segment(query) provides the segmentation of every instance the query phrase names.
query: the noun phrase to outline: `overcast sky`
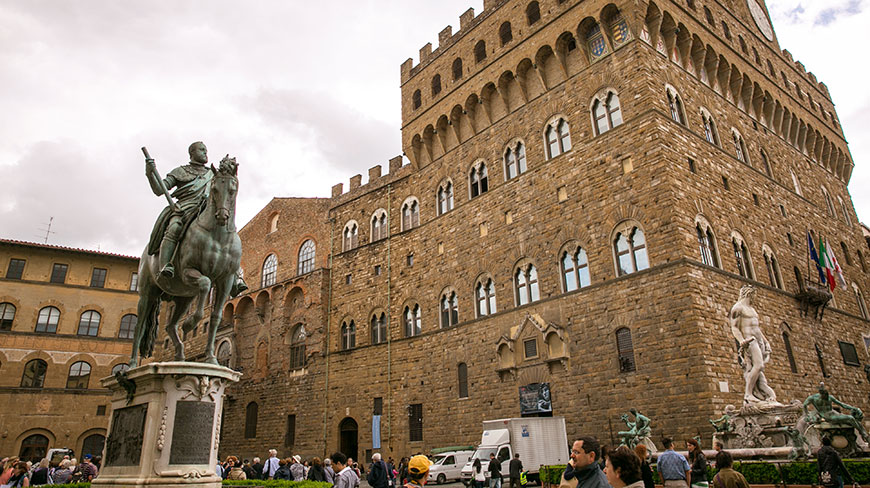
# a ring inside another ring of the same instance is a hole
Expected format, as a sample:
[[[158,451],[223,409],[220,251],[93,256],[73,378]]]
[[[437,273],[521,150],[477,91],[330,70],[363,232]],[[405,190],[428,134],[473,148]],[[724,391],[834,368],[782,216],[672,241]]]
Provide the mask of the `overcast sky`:
[[[0,0],[0,237],[42,242],[44,224],[54,217],[49,243],[139,255],[155,218],[166,202],[149,192],[140,146],[147,145],[162,174],[187,161],[186,149],[191,141],[204,140],[215,164],[227,152],[237,157],[241,167],[237,225],[243,225],[274,196],[329,196],[331,186],[380,163],[386,172],[388,158],[401,154],[399,65],[428,41],[437,47],[437,33],[448,24],[459,30],[459,15],[471,6],[480,13],[483,0],[335,0],[328,2],[291,1],[183,0]],[[870,16],[866,0],[768,0],[779,42],[830,88],[856,165],[849,187],[860,219],[870,221],[870,97],[867,66],[858,58],[870,41]]]

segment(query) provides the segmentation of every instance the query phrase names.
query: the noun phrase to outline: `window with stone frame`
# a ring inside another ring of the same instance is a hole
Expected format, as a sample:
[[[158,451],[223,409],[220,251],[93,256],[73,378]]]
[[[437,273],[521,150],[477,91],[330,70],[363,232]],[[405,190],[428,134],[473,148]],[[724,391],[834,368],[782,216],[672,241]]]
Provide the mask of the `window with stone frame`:
[[[696,232],[702,264],[719,268],[721,267],[718,254],[716,249],[715,240],[712,230],[709,225],[704,222],[698,222],[696,225]]]
[[[372,314],[370,326],[371,330],[371,344],[379,344],[387,342],[387,329],[386,316],[384,312]]]
[[[666,94],[669,111],[672,119],[679,124],[686,125],[685,113],[683,103],[680,96],[672,86],[666,86]]]
[[[409,304],[404,307],[403,314],[403,328],[405,337],[412,337],[420,335],[422,331],[421,322],[421,307],[417,304]]]
[[[626,327],[621,327],[615,332],[618,356],[619,372],[631,372],[636,371],[636,365],[634,355],[632,338],[630,329]]]
[[[530,338],[523,341],[523,345],[524,359],[534,359],[538,357],[538,344],[536,338]]]
[[[791,177],[792,177],[794,192],[803,197],[802,190],[799,179],[793,171],[790,171]]]
[[[592,105],[592,111],[594,122],[595,135],[600,135],[622,124],[623,118],[618,95],[614,91],[609,91],[604,95],[595,99]]]
[[[16,312],[16,307],[12,303],[4,302],[0,304],[0,330],[4,330],[7,331],[12,329],[12,324],[13,324]]]
[[[549,160],[570,150],[572,146],[571,144],[570,129],[569,125],[564,118],[559,118],[547,125],[544,136],[546,142],[547,156]]]
[[[42,308],[39,312],[35,329],[35,332],[56,333],[60,315],[60,311],[55,307],[51,306],[47,306]]]
[[[862,272],[866,273],[867,271],[865,259],[863,254],[860,249],[856,251],[856,252],[858,259]]]
[[[412,95],[412,99],[413,109],[418,109],[421,107],[422,103],[421,91],[419,89],[414,91]]]
[[[64,264],[57,263],[53,264],[52,273],[50,279],[50,283],[64,283],[68,268],[68,265]]]
[[[296,429],[296,414],[287,414],[287,420],[284,439],[284,443],[285,447],[291,447],[295,445]]]
[[[488,176],[486,163],[482,161],[477,161],[471,168],[469,174],[469,178],[470,198],[474,198],[488,191]]]
[[[705,18],[707,22],[711,27],[715,28],[715,23],[711,10],[707,7],[705,5],[704,10]]]
[[[710,143],[719,146],[720,142],[719,136],[715,121],[710,113],[705,109],[701,109],[701,115],[705,138]]]
[[[504,46],[513,40],[511,26],[510,22],[505,22],[501,24],[499,31],[499,38],[502,46]]]
[[[439,73],[432,77],[431,88],[433,98],[441,92],[441,77]]]
[[[267,287],[275,284],[277,272],[277,256],[274,254],[270,254],[265,260],[262,268],[261,287]]]
[[[101,315],[98,311],[90,310],[85,312],[81,315],[77,333],[79,335],[97,337],[101,319]]]
[[[743,238],[735,234],[732,237],[732,246],[737,266],[738,273],[745,278],[751,279],[755,279],[754,271],[751,262],[748,249]]]
[[[225,367],[229,367],[232,360],[232,348],[231,344],[229,340],[225,340],[218,345],[216,357],[220,365]]]
[[[565,292],[569,292],[591,285],[591,280],[587,252],[580,245],[572,246],[567,249],[563,250],[560,262],[563,280],[563,287]]]
[[[790,369],[792,373],[798,373],[796,362],[793,351],[790,338],[790,329],[787,324],[783,324],[782,339],[783,339],[784,347],[787,357],[789,363]]]
[[[848,208],[845,203],[842,197],[838,196],[838,199],[840,206],[843,218],[843,219],[847,224],[847,225],[851,227],[852,223],[849,214]]]
[[[475,295],[477,306],[477,316],[481,317],[493,314],[497,312],[496,303],[495,287],[492,278],[484,277],[479,279],[475,286]]]
[[[356,328],[355,323],[352,319],[348,321],[344,321],[341,326],[340,333],[341,344],[340,345],[342,350],[347,350],[355,348],[356,344]]]
[[[458,324],[458,299],[455,290],[447,289],[442,294],[440,300],[440,312],[441,328],[446,328],[454,326]]]
[[[135,328],[137,321],[137,315],[133,314],[127,314],[122,317],[120,324],[118,338],[123,339],[133,339],[135,332]]]
[[[306,239],[300,248],[298,254],[298,259],[297,274],[300,275],[306,274],[314,270],[316,251],[316,245],[312,239]]]
[[[119,363],[112,367],[111,372],[111,376],[113,376],[117,373],[120,372],[124,372],[128,370],[129,370],[129,365],[126,363]]]
[[[843,259],[847,265],[851,266],[853,264],[850,253],[849,254],[848,248],[845,242],[841,241],[840,246],[841,246],[842,254]]]
[[[371,242],[378,241],[387,238],[389,228],[387,214],[384,209],[379,209],[372,215],[371,222]]]
[[[452,73],[454,81],[461,79],[463,75],[463,63],[461,58],[456,58],[452,65]]]
[[[643,230],[637,226],[625,226],[623,229],[616,233],[613,240],[613,244],[617,267],[617,273],[619,277],[649,268],[649,263],[646,246],[645,236]]]
[[[90,283],[90,287],[99,288],[104,288],[107,274],[107,269],[101,268],[93,268],[92,275]]]
[[[836,213],[835,208],[833,204],[833,201],[826,187],[823,186],[821,187],[827,210],[828,215],[833,218],[836,218]]]
[[[91,365],[84,361],[77,361],[71,365],[67,379],[66,388],[71,389],[87,389],[91,371]]]
[[[8,265],[6,275],[6,279],[21,279],[23,275],[23,270],[26,264],[26,260],[22,259],[11,258]]]
[[[721,24],[725,38],[729,41],[733,40],[731,34],[729,26],[724,20],[720,22],[722,23]]]
[[[839,348],[844,362],[844,364],[852,366],[860,366],[860,360],[858,356],[856,346],[852,343],[842,341],[838,341]]]
[[[418,200],[414,197],[410,197],[402,204],[402,229],[404,232],[420,225],[420,208]]]
[[[131,275],[130,285],[129,287],[129,291],[138,291],[138,273],[134,271]]]
[[[868,309],[862,292],[856,283],[853,283],[853,289],[855,296],[859,312],[862,318],[866,320],[870,319],[870,313],[868,313]]]
[[[257,437],[258,407],[257,402],[252,401],[247,404],[246,408],[244,432],[244,437],[247,439],[252,439]]]
[[[772,178],[773,177],[769,159],[767,155],[764,150],[761,150],[760,153],[764,171],[767,176]]]
[[[291,332],[290,341],[290,364],[289,366],[291,370],[303,368],[307,365],[307,359],[306,344],[307,334],[303,324],[300,323],[295,326]]]
[[[526,10],[526,15],[527,21],[530,26],[538,22],[541,18],[540,7],[538,1],[532,1],[527,5]]]
[[[454,208],[454,190],[452,181],[446,180],[440,184],[436,194],[438,215],[442,215],[450,211]]]
[[[537,270],[533,263],[528,263],[518,266],[514,273],[515,291],[515,295],[517,306],[520,306],[540,300],[540,293]]]
[[[469,398],[468,381],[468,376],[467,365],[464,361],[458,364],[458,386],[459,398]]]
[[[505,175],[505,181],[510,180],[526,172],[527,168],[526,153],[525,144],[521,141],[517,141],[509,146],[505,151],[504,155]]]
[[[418,442],[423,440],[423,408],[422,404],[410,404],[408,407],[409,431],[409,442]]]
[[[481,40],[476,43],[474,49],[474,53],[475,61],[479,63],[480,62],[486,59],[487,54],[486,51],[486,46],[485,41]]]
[[[775,255],[771,249],[764,247],[763,250],[763,255],[769,279],[771,286],[779,289],[783,289],[783,285],[778,262]]]
[[[343,238],[343,251],[348,251],[356,248],[359,244],[359,227],[356,221],[350,221],[345,226],[342,234]]]
[[[736,157],[739,161],[747,165],[751,165],[745,143],[741,134],[734,129],[732,132],[732,137],[735,149]]]
[[[825,378],[829,377],[829,373],[826,367],[822,350],[822,349],[817,342],[814,347],[816,352],[817,360],[823,377]]]
[[[33,359],[26,363],[22,374],[21,387],[28,388],[43,388],[47,369],[47,362],[41,359]]]

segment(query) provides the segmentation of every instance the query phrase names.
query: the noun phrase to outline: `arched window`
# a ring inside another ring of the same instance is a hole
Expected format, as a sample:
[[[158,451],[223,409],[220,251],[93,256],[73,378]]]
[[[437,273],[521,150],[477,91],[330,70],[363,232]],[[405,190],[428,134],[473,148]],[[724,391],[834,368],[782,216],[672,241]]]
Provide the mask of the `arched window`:
[[[743,239],[739,235],[735,234],[732,237],[732,246],[738,269],[738,273],[745,278],[754,279],[754,271],[752,267],[748,249]]]
[[[765,172],[766,173],[768,177],[772,177],[772,171],[770,165],[769,160],[764,150],[760,151],[762,161]]]
[[[420,218],[420,210],[419,203],[416,198],[410,197],[402,204],[402,230],[405,231],[413,228],[419,226]]]
[[[261,287],[266,287],[275,284],[277,271],[277,258],[275,254],[270,254],[265,260],[262,269]]]
[[[858,260],[862,270],[862,272],[866,273],[867,271],[864,256],[860,249],[856,251],[858,258]]]
[[[463,75],[463,64],[461,58],[456,58],[452,65],[452,73],[454,81],[461,79]]]
[[[562,252],[561,263],[563,279],[563,284],[565,292],[569,292],[590,285],[591,279],[589,270],[587,253],[582,247],[578,246],[571,249],[567,249]]]
[[[517,141],[506,149],[504,156],[505,172],[506,180],[509,180],[527,171],[526,158],[526,152],[524,144],[520,141]]]
[[[41,359],[34,359],[27,362],[24,368],[21,383],[21,387],[32,388],[43,388],[45,377],[47,369],[47,363]]]
[[[111,374],[113,377],[116,373],[120,372],[124,372],[128,370],[129,370],[129,365],[126,363],[119,363],[114,366],[111,370]]]
[[[760,56],[757,49],[754,47],[752,48],[754,59],[756,64],[761,64],[761,61]]]
[[[386,315],[382,311],[380,314],[374,313],[371,318],[371,344],[378,344],[386,342],[387,338],[387,332]]]
[[[441,79],[440,74],[436,74],[432,79],[431,87],[432,95],[433,97],[437,95],[441,92]]]
[[[101,434],[92,434],[85,438],[82,445],[81,455],[85,455],[89,454],[93,457],[101,456],[103,452],[106,438]]]
[[[89,363],[83,361],[79,361],[72,364],[69,371],[66,388],[71,389],[86,389],[88,386],[91,369],[91,367]]]
[[[741,50],[744,54],[748,54],[747,44],[741,34],[740,36],[739,34],[738,38]]]
[[[629,372],[636,371],[636,367],[633,349],[633,345],[630,328],[623,327],[616,330],[616,337],[618,356],[619,372]]]
[[[722,22],[721,20],[721,24],[725,38],[729,41],[733,40],[732,39],[732,38],[728,24],[723,20]]]
[[[291,333],[290,348],[290,369],[299,369],[305,367],[307,363],[306,346],[306,341],[307,335],[303,324],[300,323],[295,326]]]
[[[743,138],[736,130],[733,130],[732,133],[733,142],[735,147],[736,156],[739,161],[744,163],[748,165],[751,165]]]
[[[635,226],[622,230],[616,234],[613,241],[617,264],[617,268],[618,276],[622,276],[649,268],[649,263],[647,253],[644,233],[640,228]]]
[[[228,340],[224,340],[218,347],[216,357],[220,365],[225,367],[229,367],[232,359],[232,348],[231,344]]]
[[[298,253],[298,261],[297,274],[302,275],[311,272],[314,268],[316,253],[316,247],[314,241],[308,238],[301,246]]]
[[[421,91],[418,89],[413,92],[412,98],[413,108],[414,110],[415,108],[415,110],[420,108],[422,104]]]
[[[373,242],[384,239],[388,236],[388,232],[389,228],[388,223],[387,214],[384,209],[379,209],[372,215],[371,222],[371,242]]]
[[[485,41],[481,40],[475,44],[474,50],[475,62],[479,62],[483,61],[486,57],[486,48]]]
[[[58,309],[52,306],[43,307],[39,312],[35,331],[37,332],[56,333],[59,320],[60,312]]]
[[[712,144],[719,146],[720,142],[717,128],[712,116],[706,110],[702,109],[701,113],[702,121],[703,126],[705,135],[705,139]]]
[[[715,238],[709,225],[705,222],[700,221],[696,223],[696,233],[699,244],[700,253],[703,264],[719,268],[720,264],[715,243]]]
[[[97,336],[101,319],[101,315],[96,311],[91,310],[84,312],[81,316],[77,333],[78,335],[93,336],[93,337]]]
[[[695,10],[696,8],[694,0],[687,0],[687,5],[690,9]]]
[[[341,350],[347,350],[351,349],[355,347],[355,343],[356,329],[354,321],[350,320],[342,323],[341,330]]]
[[[358,246],[359,238],[359,227],[356,221],[349,221],[345,226],[343,232],[343,251],[348,251],[354,249]]]
[[[405,306],[403,312],[403,321],[405,337],[411,337],[420,335],[422,331],[421,324],[421,309],[419,304],[412,304]]]
[[[512,33],[511,26],[510,22],[504,22],[499,29],[499,37],[501,42],[501,46],[504,46],[509,43],[512,39]]]
[[[127,314],[122,317],[120,324],[119,333],[118,337],[122,339],[130,339],[134,338],[135,331],[135,327],[137,322],[137,316],[134,314]]]
[[[6,302],[0,304],[0,330],[11,330],[14,319],[16,312],[16,308],[13,304]]]
[[[248,439],[256,438],[257,434],[258,408],[258,403],[252,401],[247,404],[246,408],[244,437]]]
[[[771,286],[779,289],[783,289],[783,285],[778,262],[772,250],[765,246],[762,250],[769,279]]]
[[[855,294],[858,307],[860,314],[865,320],[870,318],[870,314],[868,314],[867,306],[862,293],[857,284],[853,282],[853,289]]]
[[[453,185],[451,181],[448,180],[441,183],[437,192],[437,203],[438,215],[443,215],[454,208],[454,196]]]
[[[442,293],[440,301],[440,307],[441,327],[446,328],[454,326],[458,323],[458,301],[456,292],[453,290],[447,290]]]
[[[540,20],[541,16],[539,4],[536,0],[527,5],[526,14],[528,25],[532,25]]]
[[[842,212],[843,218],[846,223],[851,227],[852,225],[851,220],[849,214],[848,208],[841,197],[838,196],[838,198]]]
[[[516,304],[520,306],[540,300],[540,295],[538,277],[536,268],[532,263],[520,266],[514,271],[514,276],[516,295]]]
[[[21,448],[19,455],[20,460],[25,461],[30,461],[35,464],[45,457],[47,453],[49,442],[48,438],[46,436],[39,434],[34,434],[29,436],[22,441]]]
[[[469,174],[470,196],[472,198],[476,197],[488,191],[488,176],[486,163],[482,161],[478,161],[471,169]]]
[[[608,92],[605,96],[599,98],[594,101],[592,111],[595,122],[594,126],[597,135],[602,134],[622,124],[623,121],[620,103],[618,96],[615,92]]]
[[[799,180],[793,171],[790,171],[793,182],[793,186],[795,191],[798,195],[803,196],[802,191]]]
[[[782,337],[790,368],[792,373],[796,373],[798,372],[794,355],[790,339],[790,329],[787,324],[782,324]]]
[[[564,119],[560,118],[547,125],[545,132],[545,137],[548,159],[555,157],[571,149],[570,126]]]
[[[828,215],[833,218],[836,218],[836,213],[835,208],[833,204],[833,200],[832,200],[828,191],[823,185],[822,188],[822,192],[824,197]]]
[[[458,364],[458,382],[459,398],[468,398],[468,388],[467,367],[466,363],[463,362]]]
[[[269,233],[275,232],[278,228],[279,214],[276,212],[270,217],[269,222]]]
[[[846,243],[841,241],[841,248],[843,256],[844,261],[845,260],[846,264],[850,266],[854,264],[853,263],[846,244],[844,244]]]
[[[707,22],[710,26],[715,28],[715,23],[711,10],[707,7],[705,5],[704,10],[705,18]]]
[[[586,41],[590,57],[590,61],[593,62],[607,54],[608,48],[599,24],[593,23],[589,28],[586,34]]]
[[[666,92],[669,109],[672,119],[678,123],[686,126],[683,103],[678,93],[672,87],[667,87]]]
[[[478,281],[475,287],[475,294],[477,305],[477,311],[478,317],[481,317],[492,314],[497,312],[496,304],[495,289],[493,280],[489,277],[478,280]]]

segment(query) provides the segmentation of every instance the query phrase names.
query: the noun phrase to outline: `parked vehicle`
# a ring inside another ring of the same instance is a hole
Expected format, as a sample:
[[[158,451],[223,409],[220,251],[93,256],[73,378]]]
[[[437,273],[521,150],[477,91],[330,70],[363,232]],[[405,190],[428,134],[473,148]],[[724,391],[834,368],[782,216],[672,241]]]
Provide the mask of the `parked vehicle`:
[[[459,480],[461,477],[461,472],[463,468],[469,460],[474,452],[473,450],[462,450],[460,451],[448,451],[437,454],[431,459],[434,463],[430,468],[428,478],[429,483],[435,482],[439,484],[443,484],[449,481]]]
[[[475,459],[480,459],[483,469],[487,471],[491,454],[495,454],[498,461],[502,464],[501,471],[504,477],[509,476],[509,463],[515,453],[519,453],[524,467],[528,474],[530,482],[538,482],[539,467],[543,465],[566,464],[570,458],[564,417],[524,417],[484,421],[481,443],[461,472],[461,480],[468,485],[472,479],[472,465]]]
[[[69,456],[70,459],[75,458],[73,449],[63,448],[53,448],[48,451],[46,456],[51,463],[59,464],[63,460],[64,456]]]

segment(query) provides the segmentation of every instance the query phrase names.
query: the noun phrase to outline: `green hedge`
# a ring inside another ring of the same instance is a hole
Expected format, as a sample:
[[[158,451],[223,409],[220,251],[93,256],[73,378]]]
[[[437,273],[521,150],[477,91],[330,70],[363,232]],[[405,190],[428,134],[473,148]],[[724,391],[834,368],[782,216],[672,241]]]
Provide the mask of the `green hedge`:
[[[549,483],[558,485],[561,481],[561,477],[567,465],[545,465],[540,467],[539,476],[541,483]]]
[[[847,469],[857,483],[862,484],[860,485],[870,484],[870,461],[843,461]]]
[[[806,485],[817,484],[818,480],[818,471],[816,462],[794,462],[779,465],[783,481],[787,484],[799,484]]]

